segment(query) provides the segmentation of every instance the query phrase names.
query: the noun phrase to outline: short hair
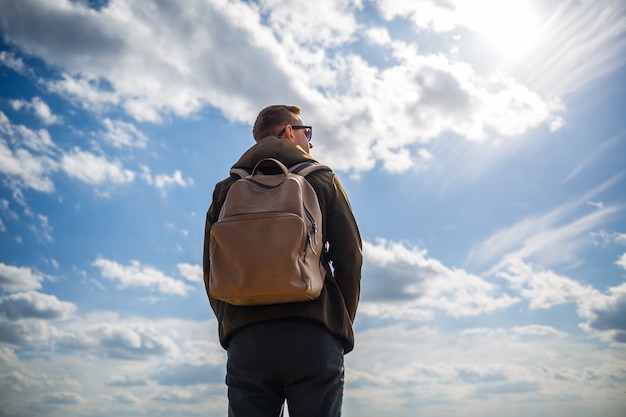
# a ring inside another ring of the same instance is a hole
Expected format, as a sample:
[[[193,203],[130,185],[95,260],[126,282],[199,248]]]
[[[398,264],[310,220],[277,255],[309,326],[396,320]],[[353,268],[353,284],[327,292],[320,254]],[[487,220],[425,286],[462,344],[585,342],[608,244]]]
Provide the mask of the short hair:
[[[285,125],[299,122],[293,115],[300,115],[301,111],[300,107],[296,105],[272,105],[263,109],[258,115],[253,127],[253,137],[257,142],[268,136],[276,135]]]

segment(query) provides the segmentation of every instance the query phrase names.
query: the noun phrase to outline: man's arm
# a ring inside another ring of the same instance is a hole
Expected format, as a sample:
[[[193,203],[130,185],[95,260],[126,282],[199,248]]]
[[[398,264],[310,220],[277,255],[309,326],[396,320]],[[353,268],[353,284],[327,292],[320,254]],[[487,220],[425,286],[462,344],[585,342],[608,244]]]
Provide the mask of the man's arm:
[[[358,227],[345,191],[337,177],[333,174],[333,186],[331,200],[327,202],[327,217],[326,222],[327,240],[330,244],[329,253],[329,258],[332,263],[335,279],[343,295],[345,304],[351,320],[354,321],[359,300],[362,260],[362,243]]]

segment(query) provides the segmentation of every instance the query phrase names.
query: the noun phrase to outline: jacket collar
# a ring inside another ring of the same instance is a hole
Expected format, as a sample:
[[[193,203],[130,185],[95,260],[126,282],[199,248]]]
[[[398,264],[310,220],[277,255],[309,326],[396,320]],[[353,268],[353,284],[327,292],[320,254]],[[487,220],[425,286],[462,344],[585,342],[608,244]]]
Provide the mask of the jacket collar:
[[[251,169],[261,160],[265,158],[276,158],[288,167],[301,162],[316,162],[316,160],[300,147],[287,139],[273,136],[268,136],[258,142],[246,151],[241,157],[233,166],[233,168],[246,168]]]

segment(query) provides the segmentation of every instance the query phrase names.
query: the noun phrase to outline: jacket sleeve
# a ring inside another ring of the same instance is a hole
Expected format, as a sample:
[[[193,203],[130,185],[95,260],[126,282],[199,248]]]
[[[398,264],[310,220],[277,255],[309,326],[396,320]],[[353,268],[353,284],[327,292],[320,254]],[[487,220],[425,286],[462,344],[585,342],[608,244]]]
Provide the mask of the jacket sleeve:
[[[326,237],[329,247],[328,257],[332,267],[334,277],[342,293],[347,311],[353,323],[359,302],[362,260],[362,244],[358,227],[345,191],[337,176],[333,174],[332,184],[328,201],[325,202],[326,208]]]
[[[220,302],[214,299],[209,296],[210,257],[210,231],[212,226],[218,219],[222,204],[225,198],[225,195],[233,181],[228,179],[217,184],[213,193],[212,202],[207,212],[205,224],[205,228],[203,254],[203,274],[206,292],[213,310],[217,316]]]

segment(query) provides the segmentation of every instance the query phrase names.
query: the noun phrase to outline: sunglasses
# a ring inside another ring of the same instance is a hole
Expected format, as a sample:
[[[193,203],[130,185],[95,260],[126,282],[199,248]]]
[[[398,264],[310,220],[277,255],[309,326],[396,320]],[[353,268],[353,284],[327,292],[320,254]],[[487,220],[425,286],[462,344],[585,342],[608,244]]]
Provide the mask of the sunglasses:
[[[312,126],[296,125],[292,125],[292,129],[296,130],[301,129],[305,129],[305,134],[306,140],[310,142],[312,138]],[[285,131],[285,127],[278,132],[277,137],[281,137],[284,133]]]

